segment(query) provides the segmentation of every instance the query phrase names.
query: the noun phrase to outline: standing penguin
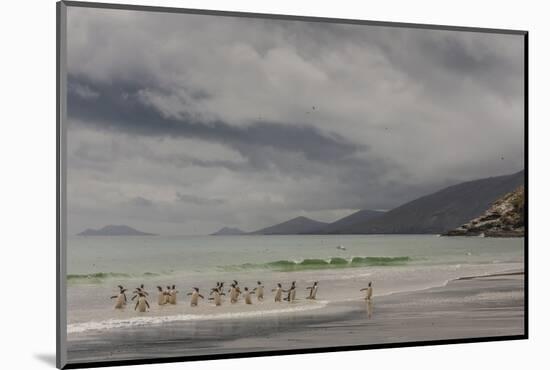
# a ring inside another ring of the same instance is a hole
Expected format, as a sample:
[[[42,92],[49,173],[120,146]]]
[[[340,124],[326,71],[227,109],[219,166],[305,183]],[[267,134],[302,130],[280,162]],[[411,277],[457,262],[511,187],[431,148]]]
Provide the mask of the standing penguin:
[[[120,292],[122,292],[122,290],[126,291],[126,290],[122,285],[118,285],[119,291]],[[127,303],[127,297],[125,293],[124,294],[124,305],[128,304]]]
[[[149,308],[150,308],[149,304],[146,298],[146,295],[142,292],[140,292],[136,295],[138,295],[138,299],[135,306],[134,310],[136,310],[139,312],[146,312],[148,307]]]
[[[218,289],[220,294],[223,294],[224,292],[224,282],[220,282],[219,285]]]
[[[191,292],[187,294],[188,296],[191,295],[191,299],[190,304],[193,308],[193,306],[198,306],[198,302],[199,296],[201,299],[205,299],[204,298],[199,292],[199,288],[194,287],[192,292]]]
[[[238,285],[238,281],[234,280],[235,288],[235,302],[238,301],[240,294],[242,293],[239,286]]]
[[[164,291],[163,290],[161,286],[157,286],[158,292],[159,290],[158,297],[158,305],[161,306],[165,304],[165,302],[166,292]]]
[[[230,302],[232,303],[236,303],[241,292],[239,288],[239,287],[234,284],[231,284],[231,288],[229,292],[230,298]]]
[[[121,288],[118,295],[115,295],[110,297],[111,299],[115,299],[116,297],[116,300],[114,308],[117,309],[123,309],[126,304],[126,297],[125,293],[126,289],[122,288]]]
[[[372,299],[373,291],[372,285],[372,281],[368,283],[368,287],[366,288],[361,289],[360,291],[366,291],[366,293],[365,300],[370,301]]]
[[[318,281],[314,282],[313,286],[305,288],[307,289],[305,290],[310,290],[309,296],[305,298],[308,299],[316,299],[316,295],[318,288]]]
[[[288,288],[290,289],[283,291],[288,293],[287,297],[283,299],[290,303],[290,302],[294,301],[295,297],[296,288],[295,281],[293,281],[290,288]]]
[[[274,301],[277,302],[281,302],[282,295],[283,291],[281,283],[278,283],[276,288],[271,291],[274,292],[275,292]]]
[[[246,304],[252,304],[251,295],[252,294],[254,294],[254,292],[248,290],[248,287],[245,287],[244,290],[243,296]]]
[[[209,300],[213,300],[215,305],[217,306],[221,306],[222,303],[221,296],[226,294],[220,292],[218,288],[213,288],[210,294],[215,296],[213,298],[209,298]]]
[[[174,305],[177,304],[177,293],[179,293],[180,292],[176,290],[176,286],[174,285],[172,285],[172,287],[169,293],[169,303]]]
[[[258,301],[263,301],[264,295],[264,287],[265,286],[261,285],[261,281],[258,281],[257,283],[257,287],[253,289],[257,297]]]

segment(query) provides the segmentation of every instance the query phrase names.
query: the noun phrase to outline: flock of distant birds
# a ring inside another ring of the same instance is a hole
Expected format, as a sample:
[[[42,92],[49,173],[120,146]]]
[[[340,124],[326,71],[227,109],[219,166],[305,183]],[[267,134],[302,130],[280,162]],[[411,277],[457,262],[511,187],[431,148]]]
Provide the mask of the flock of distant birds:
[[[234,280],[227,293],[232,304],[237,303],[242,294],[245,304],[252,304],[252,295],[254,294],[259,302],[264,300],[264,287],[261,281],[257,281],[257,285],[253,290],[245,286],[242,292],[237,281]],[[177,290],[175,285],[169,285],[164,290],[161,286],[157,286],[158,292],[158,298],[157,302],[159,306],[168,305],[176,305],[179,291]],[[275,302],[280,302],[284,301],[293,302],[296,298],[296,283],[294,280],[288,289],[283,289],[281,283],[277,283],[277,286],[273,289]],[[144,283],[134,289],[132,300],[133,301],[137,298],[134,310],[141,312],[145,312],[151,307],[147,299],[149,294],[145,289]],[[208,299],[213,301],[216,307],[222,305],[222,296],[225,296],[224,282],[217,282],[215,287],[210,289],[210,296]],[[116,300],[114,309],[122,309],[126,306],[128,302],[126,294],[127,289],[118,284],[119,294],[110,297]],[[200,294],[199,288],[193,287],[191,292],[187,293],[187,296],[191,296],[189,304],[193,307],[199,305],[199,298],[204,300],[204,296]],[[315,281],[312,286],[307,287],[309,294],[305,299],[315,300],[319,285]],[[372,282],[369,282],[367,287],[359,291],[366,291],[365,299],[370,302],[373,294]],[[283,293],[287,294],[283,299]]]

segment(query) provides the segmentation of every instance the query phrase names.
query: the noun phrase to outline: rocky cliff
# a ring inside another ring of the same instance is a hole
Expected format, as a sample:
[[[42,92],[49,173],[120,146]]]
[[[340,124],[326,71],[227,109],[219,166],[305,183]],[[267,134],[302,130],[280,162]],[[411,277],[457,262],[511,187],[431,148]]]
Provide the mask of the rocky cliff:
[[[475,236],[498,237],[520,237],[524,236],[524,187],[520,186],[515,190],[505,195],[493,203],[486,212],[457,228],[441,235],[448,236]]]

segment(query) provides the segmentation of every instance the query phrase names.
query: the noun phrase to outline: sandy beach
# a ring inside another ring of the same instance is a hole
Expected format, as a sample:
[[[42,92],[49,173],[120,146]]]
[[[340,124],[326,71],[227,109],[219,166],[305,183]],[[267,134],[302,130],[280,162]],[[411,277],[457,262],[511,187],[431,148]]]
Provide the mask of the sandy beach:
[[[230,353],[375,344],[385,344],[433,340],[524,335],[524,277],[522,272],[514,271],[486,276],[467,276],[461,279],[451,281],[445,286],[418,291],[392,294],[374,298],[371,307],[366,301],[359,299],[331,303],[322,309],[294,312],[284,315],[249,317],[245,319],[173,322],[150,326],[122,328],[71,334],[68,344],[68,357],[70,363],[191,356]]]

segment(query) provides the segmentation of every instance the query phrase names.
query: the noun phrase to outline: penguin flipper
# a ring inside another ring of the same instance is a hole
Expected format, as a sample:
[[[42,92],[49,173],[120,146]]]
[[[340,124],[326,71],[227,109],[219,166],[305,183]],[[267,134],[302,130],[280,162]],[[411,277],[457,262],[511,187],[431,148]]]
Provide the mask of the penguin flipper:
[[[119,297],[115,295],[116,296],[111,296],[110,299],[113,299]]]

